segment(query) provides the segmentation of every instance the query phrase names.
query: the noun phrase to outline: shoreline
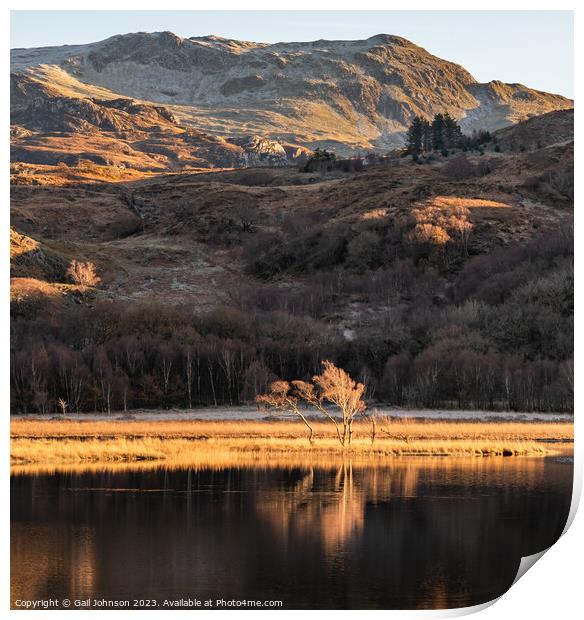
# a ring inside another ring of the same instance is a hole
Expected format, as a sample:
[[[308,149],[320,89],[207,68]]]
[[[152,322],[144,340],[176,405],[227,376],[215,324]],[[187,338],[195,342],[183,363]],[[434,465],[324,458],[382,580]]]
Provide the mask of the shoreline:
[[[399,456],[435,457],[534,456],[549,456],[558,454],[573,441],[573,423],[553,421],[482,421],[394,419],[379,418],[374,427],[368,419],[355,422],[353,440],[350,446],[342,447],[335,437],[334,426],[322,420],[313,422],[315,437],[313,443],[309,442],[304,424],[295,420],[160,420],[78,420],[72,419],[42,420],[36,419],[11,419],[11,465],[47,464],[158,462],[163,463],[248,458],[256,459],[335,458],[355,457],[369,459],[380,459]]]
[[[183,420],[188,421],[237,420],[271,421],[278,420],[297,420],[295,414],[284,412],[272,412],[261,410],[252,405],[240,405],[238,406],[227,406],[191,408],[150,409],[146,408],[105,412],[66,413],[67,420],[150,420]],[[399,419],[481,421],[554,421],[573,422],[574,413],[540,412],[523,412],[469,409],[413,409],[397,408],[385,405],[379,405],[368,409],[365,417],[374,413],[379,416]],[[12,414],[10,420],[62,419],[59,413],[46,414],[33,413],[29,414]],[[311,409],[306,409],[308,419],[319,419]]]
[[[555,462],[573,465],[573,452],[564,448],[553,454],[520,456],[513,458],[500,457],[480,458],[470,458],[466,456],[437,457],[436,455],[382,456],[371,456],[355,454],[337,455],[314,455],[303,453],[287,455],[280,458],[274,455],[267,460],[262,454],[219,453],[212,457],[202,455],[173,460],[127,461],[87,461],[48,463],[22,463],[12,464],[10,468],[10,476],[33,475],[104,473],[137,472],[164,470],[220,471],[227,469],[246,469],[263,470],[280,469],[289,470],[318,468],[338,471],[339,468],[371,468],[375,469],[396,468],[421,468],[438,470],[453,469],[475,471],[479,469],[487,469],[491,471],[501,471],[523,466],[526,461],[533,467],[543,467],[550,459]]]

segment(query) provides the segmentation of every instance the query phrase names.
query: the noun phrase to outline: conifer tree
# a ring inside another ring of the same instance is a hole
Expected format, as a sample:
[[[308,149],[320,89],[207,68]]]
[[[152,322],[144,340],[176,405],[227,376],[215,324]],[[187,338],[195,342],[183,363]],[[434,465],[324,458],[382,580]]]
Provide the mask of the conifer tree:
[[[414,119],[407,132],[407,151],[412,154],[417,154],[421,153],[424,147],[424,121],[421,117],[417,116]]]
[[[432,133],[431,124],[424,118],[422,122],[423,144],[423,150],[427,152],[432,150],[432,143],[433,145],[432,137]]]
[[[443,136],[444,142],[443,146],[448,149],[456,148],[460,146],[462,142],[463,136],[461,129],[456,120],[447,113],[443,117]]]
[[[431,128],[432,130],[432,146],[433,150],[441,150],[444,146],[444,135],[445,129],[444,116],[441,114],[436,114],[433,119]]]

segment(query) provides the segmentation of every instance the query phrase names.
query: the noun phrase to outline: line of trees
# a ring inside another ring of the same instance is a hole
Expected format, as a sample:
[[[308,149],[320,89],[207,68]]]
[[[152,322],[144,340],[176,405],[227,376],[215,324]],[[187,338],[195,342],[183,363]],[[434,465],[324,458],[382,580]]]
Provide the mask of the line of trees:
[[[458,148],[462,144],[463,136],[461,129],[456,120],[447,113],[443,114],[439,113],[430,121],[420,116],[415,117],[407,132],[407,151],[413,154],[417,154],[428,151]]]
[[[63,409],[58,400],[64,400],[70,412],[93,411],[109,412],[139,408],[189,408],[199,406],[231,406],[253,401],[257,394],[265,393],[278,377],[311,377],[318,372],[321,356],[333,357],[361,381],[367,381],[367,398],[406,407],[541,411],[571,411],[573,407],[573,360],[525,360],[521,355],[477,350],[471,342],[464,345],[454,339],[438,346],[431,346],[415,357],[405,351],[373,360],[373,351],[362,342],[348,347],[339,342],[327,346],[273,343],[262,350],[238,340],[209,337],[190,343],[175,343],[158,339],[127,336],[78,350],[63,344],[27,346],[12,355],[11,380],[13,413],[51,413]]]

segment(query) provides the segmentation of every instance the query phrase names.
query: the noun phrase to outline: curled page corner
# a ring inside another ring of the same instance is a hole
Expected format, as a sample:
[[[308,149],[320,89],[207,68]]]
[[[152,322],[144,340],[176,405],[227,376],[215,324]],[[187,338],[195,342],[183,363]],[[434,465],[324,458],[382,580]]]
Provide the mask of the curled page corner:
[[[574,467],[574,473],[573,486],[570,510],[569,514],[562,532],[560,538],[567,532],[573,521],[579,505],[582,492],[582,471],[581,467]],[[516,576],[511,587],[550,549],[547,548],[537,553],[527,556],[522,557]]]
[[[579,468],[574,468],[574,479],[572,497],[570,511],[566,523],[560,536],[561,537],[566,533],[573,521],[580,502],[582,491],[582,470]],[[527,556],[522,557],[517,573],[513,582],[509,589],[512,588],[519,579],[524,576],[527,571],[532,568],[535,564],[551,547],[537,553]]]
[[[444,617],[453,617],[469,615],[479,612],[489,607],[497,602],[504,594],[503,594],[491,600],[480,604],[468,607],[446,610]],[[548,550],[548,549],[543,550],[543,551],[527,556],[522,557],[514,580],[507,590],[508,592],[515,584]]]
[[[567,532],[573,521],[579,505],[582,493],[582,487],[583,471],[580,457],[577,462],[573,459],[573,486],[570,510],[567,520],[561,535],[562,536]]]
[[[544,549],[543,551],[527,556],[522,557],[517,573],[511,587],[532,567],[533,567],[536,562],[546,553],[548,549]]]
[[[482,611],[496,603],[504,594],[496,597],[491,600],[477,605],[461,608],[452,609],[444,611],[443,617],[454,617],[470,615]],[[546,553],[548,549],[543,550],[543,551],[527,556],[522,557],[514,580],[507,590],[508,592],[522,576]]]
[[[465,616],[477,613],[484,610],[488,608],[494,604],[499,600],[500,596],[486,602],[471,606],[461,608],[457,608],[444,610],[440,610],[442,617],[458,617]]]

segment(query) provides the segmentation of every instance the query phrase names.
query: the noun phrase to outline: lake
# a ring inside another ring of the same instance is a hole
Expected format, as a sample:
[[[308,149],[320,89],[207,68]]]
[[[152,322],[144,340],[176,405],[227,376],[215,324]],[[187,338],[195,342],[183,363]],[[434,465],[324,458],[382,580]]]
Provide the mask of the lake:
[[[502,594],[514,580],[521,557],[541,551],[556,542],[564,526],[570,508],[573,466],[569,458],[421,458],[405,457],[372,462],[278,463],[170,469],[155,465],[108,468],[44,470],[14,468],[11,478],[11,545],[12,601],[68,598],[73,605],[99,607],[101,599],[141,607],[187,606],[211,600],[214,607],[237,605],[231,601],[280,601],[283,608],[397,609],[462,607],[485,602]]]

